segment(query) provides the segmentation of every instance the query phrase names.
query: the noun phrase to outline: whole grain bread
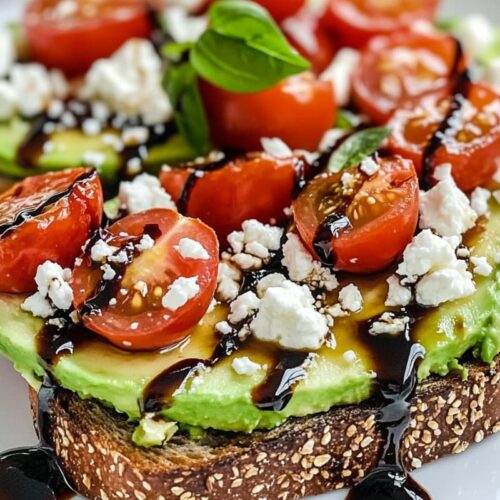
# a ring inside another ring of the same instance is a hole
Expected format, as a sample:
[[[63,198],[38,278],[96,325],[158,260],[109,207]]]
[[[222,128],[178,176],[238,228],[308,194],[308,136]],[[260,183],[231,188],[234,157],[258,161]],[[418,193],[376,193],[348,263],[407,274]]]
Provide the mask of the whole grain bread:
[[[326,413],[290,420],[271,431],[240,435],[209,431],[204,438],[194,441],[180,433],[162,447],[146,450],[132,445],[131,437],[134,427],[122,416],[91,400],[83,400],[68,391],[60,391],[54,405],[50,423],[50,438],[69,476],[80,492],[92,499],[182,499],[293,499],[345,487],[362,478],[376,462],[383,445],[383,434],[376,422],[377,406],[375,402],[335,408]],[[448,454],[464,452],[470,444],[481,441],[487,436],[500,430],[500,357],[491,366],[469,364],[469,378],[464,381],[457,375],[429,379],[420,385],[411,405],[411,425],[403,440],[403,456],[409,470]],[[32,409],[36,411],[36,393],[31,389]]]

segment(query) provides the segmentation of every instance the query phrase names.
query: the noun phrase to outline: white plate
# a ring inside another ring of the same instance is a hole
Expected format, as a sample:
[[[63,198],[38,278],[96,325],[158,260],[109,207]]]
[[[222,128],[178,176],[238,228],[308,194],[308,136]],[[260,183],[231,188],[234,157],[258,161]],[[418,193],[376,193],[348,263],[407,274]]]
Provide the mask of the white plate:
[[[463,454],[445,458],[424,467],[412,475],[429,492],[434,500],[500,500],[500,435],[489,438],[479,445],[473,445]],[[37,440],[33,430],[27,395],[26,384],[5,359],[0,358],[0,451],[15,447],[34,444]],[[493,18],[498,20],[500,16],[499,0],[447,0],[445,4],[445,11],[452,15],[472,11],[482,12]],[[0,0],[0,24],[8,20],[15,20],[23,2],[19,0]],[[321,500],[340,500],[345,498],[345,490],[320,496]]]

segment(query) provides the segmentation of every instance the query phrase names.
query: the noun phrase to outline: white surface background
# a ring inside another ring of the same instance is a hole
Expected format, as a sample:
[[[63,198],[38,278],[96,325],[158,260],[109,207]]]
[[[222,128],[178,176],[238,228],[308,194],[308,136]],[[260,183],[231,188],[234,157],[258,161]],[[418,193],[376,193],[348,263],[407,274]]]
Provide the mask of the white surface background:
[[[428,490],[434,500],[500,500],[500,434],[470,448],[463,454],[445,458],[434,464],[427,465],[413,474],[416,480]],[[36,440],[33,430],[29,409],[26,384],[5,359],[0,358],[0,451],[17,446],[33,444]],[[449,0],[444,2],[443,12],[448,15],[456,15],[467,12],[481,12],[498,21],[500,17],[500,0]],[[0,0],[0,22],[16,19],[24,0]],[[345,498],[345,492],[336,492],[322,496],[322,500],[340,500]]]

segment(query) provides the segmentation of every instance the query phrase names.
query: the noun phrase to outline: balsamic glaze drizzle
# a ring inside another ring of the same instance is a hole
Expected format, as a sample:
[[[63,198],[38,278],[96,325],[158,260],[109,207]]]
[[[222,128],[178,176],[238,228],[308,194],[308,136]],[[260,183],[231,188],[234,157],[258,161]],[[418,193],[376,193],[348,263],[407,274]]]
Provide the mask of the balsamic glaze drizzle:
[[[334,266],[335,264],[335,257],[332,246],[332,238],[336,238],[340,236],[343,231],[352,228],[352,224],[347,216],[334,212],[323,221],[319,227],[314,238],[313,243],[314,248],[318,256],[325,265]]]

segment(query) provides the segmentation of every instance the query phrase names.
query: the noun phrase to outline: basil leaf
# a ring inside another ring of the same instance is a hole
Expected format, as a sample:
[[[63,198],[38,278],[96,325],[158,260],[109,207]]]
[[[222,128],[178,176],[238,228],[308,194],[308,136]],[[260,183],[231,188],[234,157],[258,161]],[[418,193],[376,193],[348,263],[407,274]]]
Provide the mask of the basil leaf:
[[[169,60],[173,62],[179,62],[184,58],[189,59],[188,51],[192,48],[193,44],[192,42],[188,42],[178,43],[172,42],[164,45],[161,50],[162,54]]]
[[[349,137],[335,150],[330,158],[327,170],[331,172],[338,172],[345,168],[352,167],[360,164],[362,160],[379,149],[383,142],[391,134],[391,129],[382,127],[370,128],[354,133]]]
[[[266,10],[254,3],[241,0],[226,0],[214,3],[209,12],[210,23],[209,28],[194,45],[190,58],[194,68],[202,77],[217,86],[233,92],[257,92],[270,87],[287,77],[307,70],[311,65],[292,48]]]
[[[337,115],[335,127],[342,130],[350,130],[354,128],[353,120],[353,114],[348,111],[343,109],[339,109]]]
[[[198,154],[203,154],[209,151],[209,130],[207,120],[198,86],[197,74],[189,61],[176,64],[172,64],[166,71],[163,84],[172,104],[174,111],[174,117],[179,131],[186,139],[189,144],[195,149]]]

